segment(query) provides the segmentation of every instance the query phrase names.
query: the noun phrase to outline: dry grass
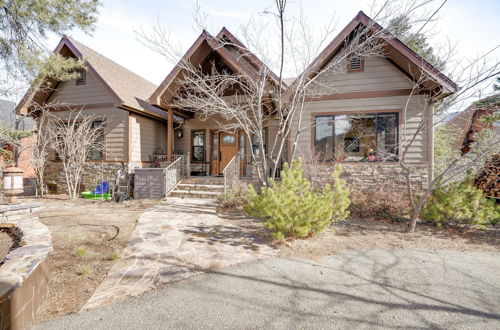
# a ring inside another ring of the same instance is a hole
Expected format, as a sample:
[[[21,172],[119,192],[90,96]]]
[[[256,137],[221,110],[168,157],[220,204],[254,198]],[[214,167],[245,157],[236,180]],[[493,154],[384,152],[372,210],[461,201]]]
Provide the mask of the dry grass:
[[[35,323],[55,319],[67,314],[77,312],[90,297],[117,259],[109,256],[118,255],[126,245],[140,215],[144,210],[156,203],[151,201],[133,201],[117,204],[106,202],[97,202],[80,199],[72,201],[55,196],[49,196],[49,198],[23,200],[33,202],[41,202],[45,205],[39,213],[40,221],[49,227],[52,233],[53,246],[54,250],[49,257],[49,284],[47,297],[36,317]]]
[[[490,251],[500,252],[500,228],[490,228],[484,231],[474,229],[446,228],[440,230],[434,226],[426,224],[419,224],[415,233],[411,234],[403,233],[407,225],[399,222],[366,220],[349,218],[333,225],[315,237],[287,241],[271,244],[280,249],[279,256],[286,257],[302,257],[315,259],[334,254],[343,250],[364,249],[408,249],[412,248],[435,249],[445,249],[463,251],[469,250]],[[263,237],[270,238],[270,233],[265,229],[260,221],[246,218],[239,210],[233,210],[222,215],[225,219],[235,225],[243,228]]]

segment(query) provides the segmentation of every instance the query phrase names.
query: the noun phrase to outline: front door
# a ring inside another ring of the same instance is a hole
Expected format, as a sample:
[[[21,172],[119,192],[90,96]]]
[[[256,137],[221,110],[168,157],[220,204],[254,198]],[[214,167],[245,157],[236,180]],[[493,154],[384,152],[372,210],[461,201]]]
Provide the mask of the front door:
[[[212,155],[211,160],[211,175],[217,175],[222,174],[225,167],[237,153],[239,149],[239,143],[238,134],[234,133],[222,132],[212,132],[212,140],[211,151]]]
[[[220,132],[220,162],[219,169],[221,173],[226,166],[236,154],[238,151],[238,139],[236,133],[232,133]]]

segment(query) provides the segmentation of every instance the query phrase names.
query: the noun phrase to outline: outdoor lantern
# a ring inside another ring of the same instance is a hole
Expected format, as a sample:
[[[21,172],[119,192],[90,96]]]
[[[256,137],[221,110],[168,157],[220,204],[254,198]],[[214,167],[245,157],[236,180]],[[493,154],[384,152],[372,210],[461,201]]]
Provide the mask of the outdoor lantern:
[[[16,196],[23,193],[23,170],[19,168],[15,167],[7,167],[3,172],[3,188],[5,196],[9,196],[9,203],[12,203],[16,202]]]
[[[183,130],[181,127],[178,131],[178,138],[183,138]]]

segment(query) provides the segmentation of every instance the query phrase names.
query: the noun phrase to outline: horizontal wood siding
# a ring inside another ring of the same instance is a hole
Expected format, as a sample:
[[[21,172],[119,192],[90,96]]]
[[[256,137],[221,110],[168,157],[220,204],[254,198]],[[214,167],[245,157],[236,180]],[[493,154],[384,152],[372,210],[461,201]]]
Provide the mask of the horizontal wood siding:
[[[79,105],[111,103],[115,101],[114,100],[107,89],[102,84],[90,71],[87,71],[86,76],[86,83],[83,85],[77,85],[75,80],[66,81],[59,84],[54,92],[47,102],[52,103],[60,104]]]
[[[313,84],[309,92],[311,95],[318,95],[338,93],[371,91],[390,90],[405,89],[412,88],[412,84],[403,73],[386,59],[381,57],[367,57],[364,61],[364,71],[348,73],[346,70],[339,70],[339,68],[335,67],[328,71],[323,73],[317,79],[317,83]]]
[[[406,104],[408,100],[408,96],[372,98],[343,100],[321,101],[315,101],[307,103],[301,126],[303,130],[298,141],[297,155],[307,158],[311,155],[313,141],[311,124],[313,119],[313,114],[337,112],[358,111],[373,111],[394,110],[399,109],[403,111],[402,116],[403,126],[399,132],[405,135],[406,141],[410,140],[416,132],[422,113],[424,110],[427,102],[425,96],[421,95],[411,97],[407,109]],[[417,163],[423,163],[428,161],[429,141],[427,127],[418,135],[410,148],[407,156],[410,161]],[[292,122],[292,131],[290,137],[293,140],[298,130],[298,118],[294,118]],[[400,135],[400,141],[404,137]]]
[[[84,113],[92,114],[96,116],[96,119],[104,119],[107,121],[106,125],[105,148],[105,161],[128,161],[128,111],[116,108],[97,108],[99,109],[83,110]],[[54,113],[62,120],[66,120],[71,117],[72,112],[70,111],[59,111]]]
[[[130,139],[131,147],[131,162],[148,162],[157,149],[161,149],[162,153],[166,155],[166,141],[167,137],[166,128],[166,123],[158,121],[142,116],[134,114],[130,114],[130,123],[131,135]]]

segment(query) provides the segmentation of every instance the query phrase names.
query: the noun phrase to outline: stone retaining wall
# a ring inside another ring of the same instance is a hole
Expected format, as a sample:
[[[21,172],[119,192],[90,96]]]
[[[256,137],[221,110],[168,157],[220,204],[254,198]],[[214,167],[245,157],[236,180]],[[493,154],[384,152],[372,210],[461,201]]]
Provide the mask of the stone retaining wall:
[[[16,228],[21,241],[18,248],[14,249],[6,256],[4,264],[0,266],[0,330],[15,329],[28,329],[35,315],[43,301],[46,292],[48,268],[47,256],[52,249],[51,234],[48,228],[38,221],[38,217],[33,213],[39,208],[41,204],[0,205],[0,223],[12,225]]]

